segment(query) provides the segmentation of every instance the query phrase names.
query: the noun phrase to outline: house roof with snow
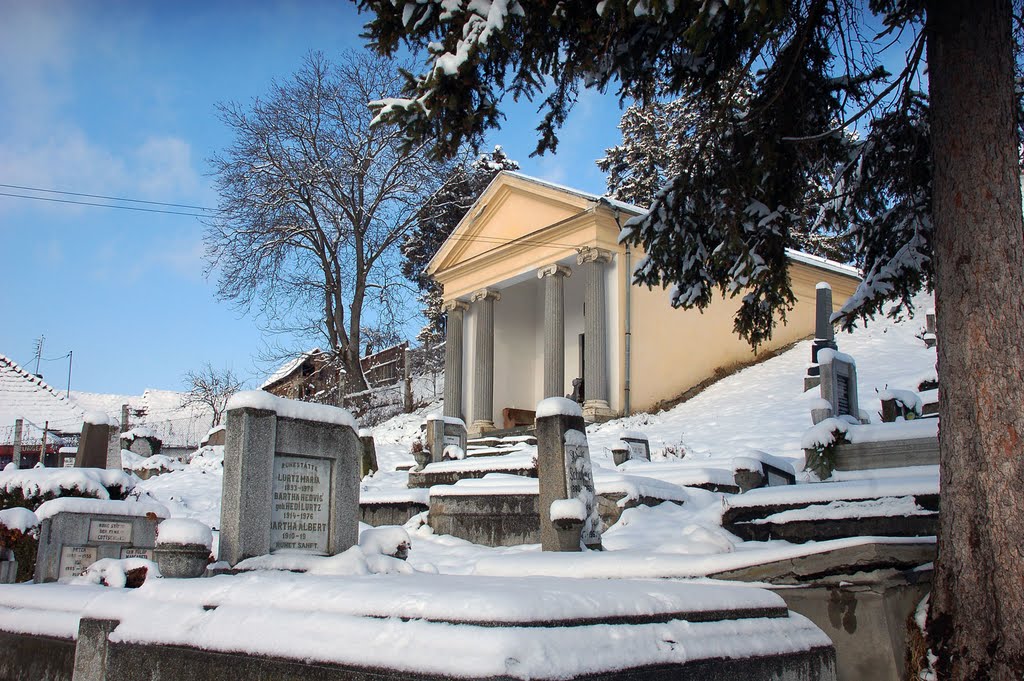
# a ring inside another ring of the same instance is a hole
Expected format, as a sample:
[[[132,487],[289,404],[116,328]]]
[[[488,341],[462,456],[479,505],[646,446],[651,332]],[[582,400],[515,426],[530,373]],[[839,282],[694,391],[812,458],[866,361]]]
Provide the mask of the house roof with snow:
[[[212,414],[208,407],[194,404],[183,407],[187,393],[169,390],[147,389],[140,395],[128,395],[71,391],[71,400],[85,411],[97,411],[107,414],[113,422],[120,423],[122,405],[129,405],[129,427],[146,427],[154,431],[163,442],[165,447],[197,446],[212,424]]]
[[[32,374],[4,355],[0,355],[0,429],[13,426],[17,419],[23,419],[28,427],[42,429],[48,421],[50,430],[67,433],[79,432],[82,426],[84,410],[78,405],[46,383],[43,379]]]

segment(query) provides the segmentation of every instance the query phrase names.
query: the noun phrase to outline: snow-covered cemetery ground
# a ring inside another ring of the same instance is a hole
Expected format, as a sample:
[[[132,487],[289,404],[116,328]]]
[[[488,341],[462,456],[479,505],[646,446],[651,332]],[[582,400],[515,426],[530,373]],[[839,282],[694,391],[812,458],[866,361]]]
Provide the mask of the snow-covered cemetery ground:
[[[197,580],[148,579],[133,602],[130,590],[102,589],[131,582],[131,569],[154,565],[141,558],[98,560],[71,584],[34,591],[22,585],[0,588],[0,630],[62,637],[79,635],[79,616],[117,613],[126,640],[419,672],[477,677],[566,678],[577,674],[709,658],[742,657],[751,641],[769,651],[808,651],[829,643],[829,638],[797,614],[770,631],[743,621],[699,634],[688,622],[638,626],[624,637],[615,627],[606,632],[517,628],[515,623],[639,617],[656,621],[662,612],[783,607],[782,598],[751,586],[779,587],[779,564],[788,566],[785,579],[800,579],[799,561],[826,554],[844,556],[864,551],[931,549],[935,537],[911,533],[839,531],[823,537],[778,538],[770,528],[820,523],[870,522],[880,519],[933,519],[935,510],[920,500],[938,496],[938,465],[915,465],[835,472],[825,481],[805,469],[805,449],[830,437],[830,426],[812,428],[811,412],[821,404],[819,389],[802,390],[812,344],[806,340],[774,357],[731,374],[666,412],[638,414],[586,427],[596,494],[613,500],[617,517],[602,533],[600,551],[551,552],[534,543],[488,546],[440,532],[427,511],[415,513],[403,526],[375,528],[360,522],[358,545],[332,557],[280,551],[230,566],[222,561],[210,567],[243,569],[242,574]],[[125,473],[105,471],[107,478],[72,479],[88,471],[40,469],[0,472],[0,491],[40,492],[76,484],[105,500],[112,481],[132,490],[124,502],[59,499],[42,504],[33,519],[23,508],[0,511],[0,524],[24,529],[59,512],[92,512],[104,504],[135,504],[139,514],[187,521],[160,531],[218,555],[225,481],[223,445],[202,446],[183,462],[122,452]],[[537,494],[538,479],[509,473],[536,467],[537,446],[531,437],[498,442],[494,457],[456,451],[452,460],[429,464],[425,472],[456,473],[457,482],[410,488],[414,441],[421,440],[423,424],[443,408],[436,400],[413,413],[400,415],[371,428],[379,469],[358,482],[361,503],[430,505],[432,497],[512,498]],[[881,399],[935,381],[935,351],[922,341],[928,297],[920,296],[914,318],[880,320],[836,339],[841,352],[856,360],[860,409],[871,424],[844,424],[849,442],[936,437],[938,419],[918,419],[881,425]],[[793,474],[796,484],[772,484],[740,493],[736,472],[762,469]],[[641,434],[650,440],[650,460],[630,459],[616,466],[612,451],[624,436]],[[762,517],[744,520],[751,534],[740,536],[724,519],[755,507],[768,509]],[[680,640],[679,648],[649,642],[642,629],[660,626],[659,641]],[[474,631],[471,646],[453,623],[489,622]],[[746,587],[744,596],[720,586],[722,576]],[[395,579],[384,591],[372,585],[382,575]],[[850,678],[850,665],[840,655],[840,678]],[[858,569],[837,569],[845,584]],[[337,644],[349,638],[381,645]],[[455,668],[445,656],[459,652],[461,661]],[[160,608],[161,618],[151,617],[148,608]]]

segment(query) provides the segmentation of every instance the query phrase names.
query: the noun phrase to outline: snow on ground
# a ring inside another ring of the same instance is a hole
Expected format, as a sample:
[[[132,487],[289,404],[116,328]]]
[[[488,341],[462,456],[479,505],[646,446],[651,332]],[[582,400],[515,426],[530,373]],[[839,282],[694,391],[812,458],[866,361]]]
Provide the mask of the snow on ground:
[[[771,461],[777,456],[799,473],[804,465],[800,439],[811,426],[810,405],[818,396],[818,388],[802,393],[802,382],[810,356],[810,342],[800,342],[790,351],[719,381],[686,403],[659,414],[640,414],[587,428],[596,479],[606,483],[648,480],[651,489],[701,481],[726,482],[715,477],[745,465],[750,459]],[[783,493],[834,499],[843,487],[891,491],[894,497],[937,491],[937,466],[835,474],[827,489],[775,488],[734,497],[687,487],[685,503],[627,509],[603,537],[606,554],[569,559],[540,557],[539,545],[494,548],[475,545],[454,537],[436,535],[419,515],[405,525],[413,544],[408,563],[418,570],[454,574],[540,570],[549,574],[620,576],[633,570],[640,574],[705,574],[716,566],[744,564],[809,550],[782,542],[742,542],[721,528],[721,517],[728,500],[734,505]],[[887,389],[915,389],[923,379],[934,378],[935,350],[925,348],[918,336],[924,323],[914,319],[900,323],[885,319],[836,338],[841,351],[857,359],[861,408],[878,421],[880,408],[877,392]],[[216,530],[219,526],[223,447],[205,447],[194,454],[187,467],[137,483],[136,495],[165,505],[173,518],[195,519]],[[371,429],[381,470],[361,483],[364,499],[385,500],[406,499],[426,502],[428,490],[409,490],[407,472],[395,469],[415,463],[409,450],[427,416],[442,411],[439,399],[411,414],[399,415]],[[609,450],[623,431],[640,431],[650,438],[653,463],[633,461],[616,470]],[[494,491],[507,476],[497,476],[464,484]],[[522,444],[517,455],[527,461],[536,448]],[[917,302],[922,314],[932,303],[923,296]],[[911,508],[911,501],[890,503],[891,508]],[[589,567],[578,574],[572,566],[583,560]],[[448,464],[456,467],[476,464],[469,459]],[[831,508],[816,513],[832,514],[846,512]],[[685,454],[681,460],[665,448]]]

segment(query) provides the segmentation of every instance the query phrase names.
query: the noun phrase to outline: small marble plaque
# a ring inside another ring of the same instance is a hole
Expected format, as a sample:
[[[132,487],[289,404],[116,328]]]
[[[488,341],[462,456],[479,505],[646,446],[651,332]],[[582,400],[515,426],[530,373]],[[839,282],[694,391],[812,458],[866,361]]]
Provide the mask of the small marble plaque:
[[[647,452],[646,448],[642,442],[632,441],[625,441],[629,451],[629,459],[646,460],[647,458]]]
[[[67,582],[74,578],[79,576],[92,564],[97,561],[97,547],[63,546],[61,552],[58,581]]]
[[[63,460],[63,468],[74,468],[76,460],[75,456],[65,456]]]
[[[143,558],[149,560],[153,560],[153,550],[151,549],[126,546],[121,548],[120,555],[121,559],[134,558]]]
[[[272,552],[284,549],[326,554],[328,549],[331,493],[331,470],[332,464],[331,460],[279,455],[275,454],[272,487],[271,527],[270,548]]]
[[[94,542],[125,543],[131,543],[132,535],[132,524],[128,522],[95,519],[90,520],[89,541]]]
[[[447,434],[443,436],[443,442],[445,447],[452,445],[457,446],[461,446],[461,438],[457,435],[447,435]]]

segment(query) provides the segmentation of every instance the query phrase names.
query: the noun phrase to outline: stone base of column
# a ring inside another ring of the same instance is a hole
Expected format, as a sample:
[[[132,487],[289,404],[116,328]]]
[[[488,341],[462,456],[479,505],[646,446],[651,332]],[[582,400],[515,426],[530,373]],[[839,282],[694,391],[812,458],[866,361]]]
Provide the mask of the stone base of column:
[[[586,400],[582,408],[584,420],[589,423],[608,421],[616,417],[616,414],[605,400]]]
[[[467,435],[473,437],[479,436],[491,431],[498,430],[492,421],[486,420],[475,420],[469,427],[467,431]]]

